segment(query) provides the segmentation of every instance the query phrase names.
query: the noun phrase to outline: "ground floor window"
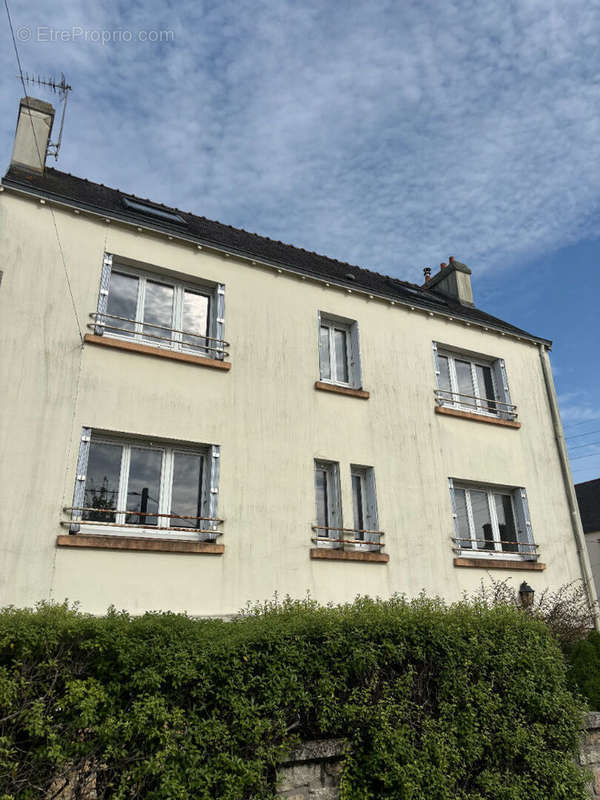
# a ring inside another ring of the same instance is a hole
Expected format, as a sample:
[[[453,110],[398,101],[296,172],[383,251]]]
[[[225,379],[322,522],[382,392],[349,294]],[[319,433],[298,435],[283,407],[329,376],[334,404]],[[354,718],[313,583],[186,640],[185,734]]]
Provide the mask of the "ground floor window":
[[[536,548],[533,541],[525,488],[483,486],[464,484],[451,480],[451,491],[454,510],[456,548],[461,551],[468,551],[473,554],[516,554],[522,556],[535,556]]]
[[[128,439],[89,431],[82,436],[73,510],[74,518],[86,528],[101,527],[109,529],[134,527],[139,531],[163,535],[173,532],[194,534],[209,533],[216,529],[216,499],[218,491],[218,468],[219,448],[213,445],[184,445],[152,441],[141,438]]]

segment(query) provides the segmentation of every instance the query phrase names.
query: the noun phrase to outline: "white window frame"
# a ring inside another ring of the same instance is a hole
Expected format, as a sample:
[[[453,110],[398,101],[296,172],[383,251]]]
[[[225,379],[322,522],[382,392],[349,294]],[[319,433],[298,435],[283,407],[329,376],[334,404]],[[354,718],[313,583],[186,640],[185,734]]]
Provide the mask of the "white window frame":
[[[477,558],[499,558],[503,560],[537,560],[537,551],[533,538],[525,489],[521,487],[510,487],[486,484],[479,484],[449,479],[450,490],[455,528],[455,549],[460,555]],[[493,548],[484,547],[488,543],[477,540],[470,491],[486,493],[487,504],[491,527]],[[495,501],[495,495],[508,496],[510,499],[516,538],[514,543],[510,542],[516,549],[515,551],[503,550]],[[465,544],[465,539],[458,527],[458,516],[456,510],[455,494],[456,490],[463,490],[465,494],[465,501],[470,538],[469,545]]]
[[[362,383],[358,326],[356,321],[343,318],[319,311],[318,318],[317,340],[319,360],[319,378],[321,382],[348,388],[358,389],[362,388]],[[346,367],[348,378],[347,382],[337,376],[337,363],[335,355],[335,330],[345,333],[346,353]],[[322,357],[321,352],[321,328],[327,328],[329,333],[329,379],[323,376],[321,368]]]
[[[443,406],[484,416],[514,419],[516,415],[513,407],[509,408],[506,404],[511,404],[504,361],[501,359],[453,349],[433,341],[434,364],[438,389],[438,402]],[[456,367],[456,360],[469,363],[473,388],[473,397],[460,396]],[[487,398],[485,392],[485,386],[480,387],[476,369],[477,366],[490,368],[494,395],[494,399]],[[439,361],[440,357],[447,357],[450,381],[450,392],[455,396],[449,397],[445,396],[446,390],[440,386],[441,372]],[[492,410],[487,406],[496,402],[496,409]]]
[[[326,475],[327,487],[326,527],[333,529],[343,527],[342,507],[341,500],[340,467],[339,462],[315,458],[313,471],[315,491],[315,533],[319,538],[330,539],[338,539],[343,538],[343,531],[318,529],[319,524],[316,485],[316,471],[324,471]],[[337,547],[339,542],[319,542],[318,546]]]
[[[201,516],[217,519],[220,447],[216,445],[197,445],[176,443],[139,437],[128,437],[103,433],[94,433],[88,428],[84,428],[81,439],[70,527],[71,533],[100,533],[106,535],[127,535],[136,537],[199,541],[214,541],[218,536],[217,523],[209,520],[200,520],[199,525],[203,530],[177,530],[177,523],[172,528],[168,523],[170,518],[157,516],[171,513],[175,454],[181,454],[202,456]],[[121,458],[118,493],[114,523],[94,525],[94,521],[83,521],[84,514],[76,509],[84,507],[87,472],[90,448],[94,444],[107,444],[121,447]],[[126,517],[137,512],[126,510],[131,453],[132,448],[162,451],[160,481],[156,526],[137,523],[126,523]]]
[[[215,284],[207,282],[194,282],[136,266],[131,266],[109,253],[105,253],[104,258],[94,331],[97,335],[101,335],[126,341],[135,341],[154,347],[192,354],[221,361],[226,356],[224,337],[224,302],[225,288],[223,284]],[[127,333],[111,329],[111,325],[118,325],[118,320],[112,320],[107,311],[110,292],[111,277],[114,272],[138,279],[138,287],[134,325],[134,330]],[[151,323],[144,323],[143,315],[145,307],[146,286],[148,281],[164,285],[173,289],[173,311],[171,331],[157,327],[153,328]],[[206,297],[208,301],[206,334],[197,334],[198,346],[182,341],[187,332],[182,330],[185,290]],[[168,341],[147,335],[143,330],[146,324],[156,336],[164,336]]]

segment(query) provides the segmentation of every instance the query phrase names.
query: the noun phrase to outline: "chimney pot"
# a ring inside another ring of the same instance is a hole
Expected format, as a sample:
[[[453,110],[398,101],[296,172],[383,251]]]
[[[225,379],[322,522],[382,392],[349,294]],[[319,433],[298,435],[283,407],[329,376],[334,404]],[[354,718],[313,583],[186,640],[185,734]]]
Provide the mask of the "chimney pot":
[[[441,262],[443,263],[440,263],[440,268],[442,269],[446,268],[447,264],[445,262]]]
[[[44,172],[48,145],[51,133],[55,111],[52,105],[43,101],[28,96],[21,99],[20,104],[11,162],[11,166],[15,166],[41,173]]]
[[[451,264],[454,260],[454,256],[449,256],[449,261]]]
[[[424,279],[425,277],[425,282],[429,282],[431,275],[431,267],[426,267],[423,269]]]

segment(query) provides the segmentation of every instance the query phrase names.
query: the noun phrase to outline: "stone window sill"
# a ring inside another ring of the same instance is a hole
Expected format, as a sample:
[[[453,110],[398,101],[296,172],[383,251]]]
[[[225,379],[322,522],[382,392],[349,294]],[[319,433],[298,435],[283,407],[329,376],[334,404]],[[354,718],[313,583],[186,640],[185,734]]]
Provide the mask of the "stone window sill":
[[[135,342],[126,341],[106,336],[100,336],[93,334],[87,334],[83,337],[86,343],[94,344],[156,357],[179,361],[226,371],[231,370],[231,363],[229,362],[194,355],[164,348],[159,348]]]
[[[458,409],[450,408],[443,406],[435,406],[435,413],[444,415],[453,416],[465,419],[517,429],[521,428],[521,423],[513,420],[508,420],[496,417],[464,411]]]
[[[356,397],[362,399],[369,399],[370,393],[361,389],[355,389],[336,385],[320,381],[316,381],[314,387],[318,390],[326,391],[349,396]]]
[[[370,551],[346,551],[337,549],[321,548],[311,548],[310,553],[310,559],[316,559],[354,561],[378,563],[388,563],[389,559],[389,555],[385,553]]]
[[[546,564],[535,561],[502,559],[492,558],[480,558],[456,557],[454,560],[454,567],[463,567],[489,569],[503,569],[533,571],[542,571],[546,569]]]
[[[193,541],[109,535],[93,534],[62,534],[57,537],[57,547],[71,547],[101,549],[125,550],[215,555],[221,555],[224,551],[224,545],[211,542]]]

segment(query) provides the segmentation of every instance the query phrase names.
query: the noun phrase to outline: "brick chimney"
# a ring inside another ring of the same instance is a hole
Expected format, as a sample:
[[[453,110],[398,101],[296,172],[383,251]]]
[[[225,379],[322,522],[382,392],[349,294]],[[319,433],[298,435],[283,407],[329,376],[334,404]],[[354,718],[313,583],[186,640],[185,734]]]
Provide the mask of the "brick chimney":
[[[11,161],[11,167],[15,166],[40,173],[44,173],[47,149],[51,134],[55,111],[52,105],[43,101],[30,97],[21,98]]]
[[[426,281],[422,288],[429,290],[433,290],[438,293],[446,296],[464,306],[474,307],[471,283],[471,270],[464,264],[455,260],[452,255],[446,263],[440,264],[440,271]]]

